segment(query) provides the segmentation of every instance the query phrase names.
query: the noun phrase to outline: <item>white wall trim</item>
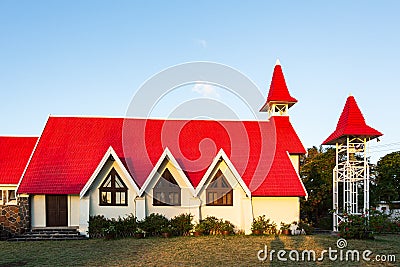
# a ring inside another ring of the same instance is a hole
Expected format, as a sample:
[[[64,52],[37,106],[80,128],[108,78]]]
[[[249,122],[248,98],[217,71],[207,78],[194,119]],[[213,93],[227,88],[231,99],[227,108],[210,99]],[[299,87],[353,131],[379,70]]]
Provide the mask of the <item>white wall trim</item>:
[[[203,188],[204,187],[207,180],[218,163],[219,159],[222,158],[225,162],[232,173],[248,197],[251,198],[251,192],[234,166],[222,148],[221,148],[217,154],[209,167],[198,185],[196,189],[195,196],[197,196],[198,197]]]
[[[136,184],[134,180],[123,164],[113,148],[111,145],[98,165],[94,172],[83,188],[80,193],[80,199],[82,199],[90,188],[92,184],[108,160],[111,155],[114,159],[116,163],[121,169],[124,175],[128,180],[134,189],[136,194],[139,195],[140,190]]]
[[[195,196],[195,191],[192,184],[191,183],[186,175],[183,171],[179,164],[173,156],[169,149],[167,147],[162,154],[154,167],[146,179],[138,195],[138,196],[142,197],[147,189],[152,180],[155,179],[156,175],[155,175],[159,169],[164,160],[165,159],[169,160],[181,176],[190,192]]]

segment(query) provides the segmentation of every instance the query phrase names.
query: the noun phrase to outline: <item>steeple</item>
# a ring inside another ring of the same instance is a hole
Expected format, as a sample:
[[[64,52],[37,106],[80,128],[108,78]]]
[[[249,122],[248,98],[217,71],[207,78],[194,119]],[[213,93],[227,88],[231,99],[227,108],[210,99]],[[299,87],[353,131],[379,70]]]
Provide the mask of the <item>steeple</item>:
[[[382,135],[382,133],[367,125],[365,121],[364,117],[360,110],[354,97],[355,96],[350,95],[347,99],[343,110],[341,114],[335,130],[323,143],[323,145],[333,145],[337,143],[340,143],[341,139],[345,139],[347,136],[362,137],[369,137],[371,140]]]
[[[288,116],[288,109],[297,102],[297,99],[291,96],[287,87],[279,59],[276,62],[274,69],[271,83],[269,92],[266,103],[263,106],[260,111],[263,112],[268,112],[269,117],[274,116]]]
[[[341,114],[335,130],[323,143],[323,145],[336,145],[336,165],[333,171],[333,181],[332,185],[333,195],[333,230],[338,232],[339,224],[345,220],[345,213],[352,214],[361,214],[365,213],[368,221],[369,199],[369,188],[370,180],[368,156],[368,145],[369,141],[382,135],[382,133],[367,125],[354,97],[351,94],[347,99],[343,110]],[[362,199],[363,205],[359,205]]]

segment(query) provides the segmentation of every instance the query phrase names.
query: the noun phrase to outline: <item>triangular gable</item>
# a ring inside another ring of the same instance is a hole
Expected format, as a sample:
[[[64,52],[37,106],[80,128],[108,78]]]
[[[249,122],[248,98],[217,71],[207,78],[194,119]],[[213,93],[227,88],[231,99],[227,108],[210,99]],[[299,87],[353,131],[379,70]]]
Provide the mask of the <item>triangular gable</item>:
[[[130,174],[127,170],[124,165],[120,159],[117,155],[114,149],[110,146],[109,148],[98,165],[94,172],[83,188],[80,193],[80,198],[84,197],[87,192],[106,163],[110,157],[111,156],[112,156],[117,164],[121,169],[124,175],[128,180],[131,184],[134,189],[136,194],[139,195],[140,191],[134,180]]]
[[[154,167],[150,173],[145,181],[145,182],[140,190],[139,196],[143,196],[144,192],[148,189],[149,185],[156,176],[157,173],[161,165],[164,161],[165,159],[169,160],[181,176],[185,183],[187,187],[193,195],[195,195],[195,191],[190,181],[170,151],[167,146]]]
[[[215,168],[221,158],[223,159],[234,176],[248,197],[251,197],[251,193],[238,172],[226,154],[223,149],[220,149],[218,153],[205,173],[203,177],[200,182],[196,188],[196,190],[195,195],[198,196],[202,190],[203,190],[206,183],[212,172]]]

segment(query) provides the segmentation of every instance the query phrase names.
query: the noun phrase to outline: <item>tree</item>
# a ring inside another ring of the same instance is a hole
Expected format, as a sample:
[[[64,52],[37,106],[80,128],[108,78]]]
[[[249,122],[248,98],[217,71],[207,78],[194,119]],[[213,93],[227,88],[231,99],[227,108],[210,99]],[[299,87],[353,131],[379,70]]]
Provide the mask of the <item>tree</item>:
[[[300,167],[300,175],[308,193],[308,199],[301,199],[301,207],[302,217],[307,219],[312,222],[318,227],[323,228],[330,229],[332,224],[332,218],[330,211],[332,208],[332,175],[335,164],[335,149],[331,148],[323,149],[322,147],[318,148],[314,146],[314,147],[308,149],[307,155],[301,158]]]
[[[379,160],[375,168],[375,184],[372,191],[373,195],[373,199],[377,201],[385,201],[390,203],[393,201],[400,200],[400,150],[386,155]]]

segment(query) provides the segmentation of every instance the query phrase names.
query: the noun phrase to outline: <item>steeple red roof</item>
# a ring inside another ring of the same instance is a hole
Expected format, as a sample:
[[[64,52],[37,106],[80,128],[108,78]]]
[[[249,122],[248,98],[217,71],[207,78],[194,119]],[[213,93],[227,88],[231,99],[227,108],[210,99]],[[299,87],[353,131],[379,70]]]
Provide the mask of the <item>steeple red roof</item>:
[[[343,140],[339,140],[346,136],[355,136],[375,138],[381,136],[382,133],[367,125],[354,97],[350,95],[347,99],[345,106],[338,121],[336,129],[323,143],[323,145],[332,145]]]
[[[291,96],[287,87],[285,80],[279,60],[277,60],[274,70],[269,92],[266,103],[262,109],[262,110],[266,110],[263,108],[268,105],[268,103],[272,102],[276,102],[289,103],[289,107],[296,103],[297,101],[298,100]]]

